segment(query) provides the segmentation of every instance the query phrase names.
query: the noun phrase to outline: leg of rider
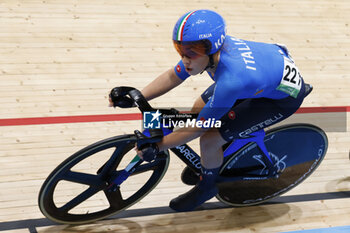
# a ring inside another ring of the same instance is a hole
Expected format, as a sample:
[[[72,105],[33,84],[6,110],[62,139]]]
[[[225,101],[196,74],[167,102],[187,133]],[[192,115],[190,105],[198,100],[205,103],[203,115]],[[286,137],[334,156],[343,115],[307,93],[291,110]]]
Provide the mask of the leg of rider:
[[[240,138],[247,138],[252,133],[280,122],[295,113],[302,103],[304,98],[304,86],[303,84],[301,90],[296,99],[293,97],[287,97],[283,99],[270,99],[264,98],[246,99],[239,104],[233,107],[232,110],[236,115],[233,119],[226,113],[221,119],[222,124],[219,130],[223,138],[228,141]]]
[[[194,113],[199,113],[205,105],[209,100],[214,92],[215,84],[213,84],[207,88],[202,94],[201,96],[197,98],[192,108],[191,112]],[[194,171],[188,167],[185,167],[181,175],[181,179],[184,184],[190,185],[194,185],[198,183],[199,179],[199,178],[196,173],[192,172]],[[202,148],[206,148],[203,142],[202,144]],[[204,136],[201,137],[204,138]]]
[[[180,196],[174,199],[170,203],[170,207],[178,211],[187,211],[192,209],[214,196],[218,190],[212,189],[212,194],[203,201],[201,203],[197,203],[190,198],[187,198],[187,196],[193,196],[195,200],[199,200],[197,192],[199,184],[201,189],[206,190],[208,189],[201,187],[208,186],[215,187],[215,179],[219,171],[218,167],[221,165],[223,158],[221,146],[215,146],[218,145],[224,144],[219,142],[215,143],[212,143],[216,140],[222,139],[217,130],[210,130],[203,134],[200,139],[202,171],[201,182],[198,182],[196,178],[192,178],[196,176],[187,171],[191,168],[186,167],[182,173],[181,180],[186,184],[192,185],[196,184],[196,186],[187,193]],[[210,85],[195,102],[192,108],[191,112],[199,113],[205,105],[209,100],[213,93],[215,86],[214,84]],[[186,203],[183,199],[187,200]],[[210,151],[212,153],[206,153]],[[196,195],[192,195],[193,192]]]
[[[183,169],[181,176],[181,179],[184,184],[191,185],[195,185],[199,180],[199,174],[195,173],[192,169],[187,166]],[[191,113],[199,113],[205,105],[205,103],[202,98],[203,97],[198,97],[195,102],[191,110]]]
[[[213,128],[209,130],[200,137],[200,145],[201,163],[205,168],[210,169],[216,168],[221,166],[223,161],[223,154],[222,145],[226,143],[226,142],[222,137],[218,129]]]
[[[210,199],[215,196],[218,192],[216,185],[216,179],[219,173],[220,167],[222,163],[223,159],[222,145],[226,142],[221,136],[217,129],[211,129],[201,136],[200,140],[201,152],[202,173],[200,181],[196,185],[196,186],[186,193],[181,195],[170,202],[170,207],[177,211],[188,211],[192,210],[206,201]]]

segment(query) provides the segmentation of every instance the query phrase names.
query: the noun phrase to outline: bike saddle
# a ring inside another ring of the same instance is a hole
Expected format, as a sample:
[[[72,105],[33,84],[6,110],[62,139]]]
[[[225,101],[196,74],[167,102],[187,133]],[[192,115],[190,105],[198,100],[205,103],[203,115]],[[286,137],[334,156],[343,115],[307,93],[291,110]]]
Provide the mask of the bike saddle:
[[[313,90],[313,86],[310,84],[305,84],[305,97],[304,98],[309,95],[312,91]]]

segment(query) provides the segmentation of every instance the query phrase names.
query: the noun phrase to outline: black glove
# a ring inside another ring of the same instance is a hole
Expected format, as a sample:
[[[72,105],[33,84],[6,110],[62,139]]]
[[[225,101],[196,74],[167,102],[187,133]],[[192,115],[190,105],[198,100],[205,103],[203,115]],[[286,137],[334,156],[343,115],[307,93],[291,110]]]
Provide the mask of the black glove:
[[[155,159],[157,155],[159,152],[159,148],[157,144],[155,143],[147,143],[143,145],[142,145],[138,148],[141,152],[142,150],[142,156],[144,161],[150,162]]]
[[[124,97],[122,92],[121,94],[121,89],[118,87],[114,88],[113,88],[110,93],[109,96],[111,99],[113,103],[113,106],[116,107],[127,108],[134,107],[135,105],[134,101],[130,98],[124,95]]]

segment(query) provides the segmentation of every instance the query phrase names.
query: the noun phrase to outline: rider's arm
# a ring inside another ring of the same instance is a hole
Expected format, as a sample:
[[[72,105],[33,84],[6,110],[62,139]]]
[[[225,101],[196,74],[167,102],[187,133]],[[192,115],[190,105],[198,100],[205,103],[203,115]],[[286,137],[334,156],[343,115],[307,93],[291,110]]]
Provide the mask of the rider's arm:
[[[141,91],[144,97],[148,100],[150,100],[164,94],[165,93],[182,83],[184,80],[180,79],[176,74],[174,70],[175,69],[170,69],[165,72],[159,76],[149,84]]]
[[[218,120],[231,108],[243,88],[242,84],[238,81],[227,77],[223,77],[217,81],[216,86],[214,93],[212,97],[204,107],[199,114],[197,120],[201,120],[202,117],[207,120],[210,118]],[[177,130],[170,134],[164,137],[161,142],[157,143],[160,151],[164,150],[180,145],[184,144],[202,135],[207,129],[194,127],[196,128],[184,128]]]
[[[162,74],[142,90],[142,93],[148,101],[159,96],[167,92],[180,84],[186,79],[190,76],[186,71],[186,70],[182,61],[181,59],[176,66],[172,69],[170,69]]]
[[[160,151],[161,151],[178,146],[186,143],[196,138],[201,136],[207,129],[203,128],[181,128],[166,136],[159,142],[157,144]]]

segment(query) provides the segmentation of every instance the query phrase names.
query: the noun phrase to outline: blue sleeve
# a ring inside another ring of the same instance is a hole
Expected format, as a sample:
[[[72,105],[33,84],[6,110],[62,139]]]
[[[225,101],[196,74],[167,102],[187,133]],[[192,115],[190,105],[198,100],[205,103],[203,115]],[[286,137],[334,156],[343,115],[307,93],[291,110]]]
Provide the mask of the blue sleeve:
[[[199,114],[197,120],[207,120],[211,118],[213,120],[219,120],[223,115],[229,111],[236,101],[240,95],[240,93],[243,89],[244,91],[243,84],[238,81],[234,81],[234,79],[227,77],[221,77],[216,83],[213,94],[209,101],[206,104]]]
[[[183,63],[181,59],[176,66],[174,68],[176,74],[180,79],[184,80],[188,78],[190,76],[186,71]]]

